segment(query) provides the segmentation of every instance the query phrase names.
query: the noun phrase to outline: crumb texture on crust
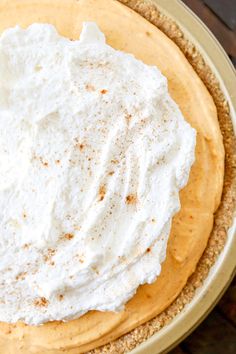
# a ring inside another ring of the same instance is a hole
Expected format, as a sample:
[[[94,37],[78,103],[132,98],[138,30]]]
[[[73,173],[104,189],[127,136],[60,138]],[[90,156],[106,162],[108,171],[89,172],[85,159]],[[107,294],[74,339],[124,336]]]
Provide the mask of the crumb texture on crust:
[[[179,46],[207,87],[213,98],[217,108],[219,121],[223,136],[226,155],[225,165],[226,170],[222,200],[221,204],[216,214],[215,223],[208,245],[194,273],[190,278],[180,294],[174,302],[164,311],[153,319],[139,326],[129,333],[104,346],[89,352],[94,354],[103,353],[110,353],[119,354],[127,352],[151,336],[172,319],[192,298],[195,290],[207,276],[209,269],[214,262],[224,245],[228,228],[232,220],[232,213],[235,206],[235,154],[233,148],[235,142],[227,104],[216,80],[201,56],[193,46],[184,36],[175,23],[162,14],[148,1],[121,1],[135,10],[157,27]],[[25,345],[32,345],[35,353],[51,353],[52,339],[58,338],[53,350],[54,353],[76,353],[85,352],[105,342],[105,337],[98,329],[98,323],[94,323],[94,330],[104,341],[96,342],[91,331],[87,338],[88,346],[78,350],[78,343],[82,338],[75,333],[84,332],[87,328],[88,319],[84,316],[84,322],[72,321],[66,324],[62,323],[50,323],[39,329],[29,328],[22,324],[11,325],[1,324],[0,329],[0,353],[2,348],[18,343],[19,353],[29,353]],[[86,4],[87,0],[75,1],[68,1],[70,9],[58,6],[57,16],[55,16],[55,7],[48,3],[48,7],[42,5],[48,2],[44,0],[40,6],[41,10],[30,12],[30,2],[26,12],[22,3],[17,2],[14,14],[18,13],[17,20],[15,15],[0,17],[0,30],[9,26],[9,20],[15,17],[16,21],[20,18],[25,26],[32,22],[40,21],[51,22],[59,29],[61,33],[71,38],[75,38],[80,31],[82,19],[73,17],[79,5]],[[116,48],[124,50],[119,41],[111,30],[111,19],[104,17],[101,28],[107,35],[110,42]],[[172,258],[176,265],[180,264],[188,250],[184,248],[182,255],[177,254],[172,246]],[[122,313],[116,315],[116,319],[111,330],[115,330],[118,323],[124,323],[126,319]],[[178,90],[174,92],[175,82],[168,81],[175,100],[179,103]],[[211,203],[211,208],[215,208],[219,202],[221,187]],[[103,314],[103,324],[105,333],[110,325],[107,320],[110,314]],[[149,286],[144,286],[140,292],[146,295],[146,302],[150,294],[147,290]],[[146,30],[145,39],[152,40],[152,31]],[[87,20],[93,19],[95,14],[87,13]],[[132,12],[125,9],[127,17],[133,16]],[[187,106],[181,108],[188,118]],[[127,306],[126,316],[130,318],[131,312]],[[112,17],[116,16],[111,6],[109,10]],[[203,243],[204,249],[208,238],[208,234]],[[219,163],[219,184],[221,172],[220,174],[221,163]],[[14,8],[14,1],[7,8]],[[90,313],[92,319],[98,313]],[[114,1],[110,2],[115,6],[120,5]],[[116,339],[111,334],[109,341]],[[136,326],[140,323],[136,317]],[[209,97],[209,104],[214,108]],[[194,272],[194,266],[189,272]],[[209,233],[212,226],[210,222]],[[186,283],[185,279],[181,287]],[[95,2],[100,3],[105,0]],[[164,74],[168,77],[168,72]]]

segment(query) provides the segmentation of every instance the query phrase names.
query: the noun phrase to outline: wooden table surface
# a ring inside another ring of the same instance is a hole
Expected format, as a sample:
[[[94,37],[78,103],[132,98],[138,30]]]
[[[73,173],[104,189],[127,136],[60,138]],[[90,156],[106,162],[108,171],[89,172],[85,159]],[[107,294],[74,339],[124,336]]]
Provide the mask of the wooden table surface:
[[[236,354],[236,276],[228,290],[215,308],[210,314],[194,332],[177,347],[168,354]],[[193,10],[211,30],[224,48],[236,68],[236,0],[183,0],[183,2]]]

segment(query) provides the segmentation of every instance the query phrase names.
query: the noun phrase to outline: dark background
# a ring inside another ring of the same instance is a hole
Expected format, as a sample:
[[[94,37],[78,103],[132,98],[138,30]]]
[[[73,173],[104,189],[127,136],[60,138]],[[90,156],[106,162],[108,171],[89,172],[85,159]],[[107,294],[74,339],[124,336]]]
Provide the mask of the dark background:
[[[221,300],[215,308],[199,327],[177,347],[168,354],[236,354],[236,276],[229,288]],[[183,0],[184,3],[197,14],[200,19],[204,22],[213,33],[225,50],[236,68],[236,0]]]

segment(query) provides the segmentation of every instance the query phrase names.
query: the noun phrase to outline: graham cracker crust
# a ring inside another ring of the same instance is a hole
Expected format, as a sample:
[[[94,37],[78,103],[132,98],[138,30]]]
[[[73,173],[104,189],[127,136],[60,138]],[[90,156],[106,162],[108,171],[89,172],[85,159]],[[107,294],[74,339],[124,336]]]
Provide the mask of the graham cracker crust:
[[[178,45],[211,94],[217,108],[219,124],[223,137],[225,152],[225,171],[223,191],[220,205],[215,215],[214,226],[206,248],[198,264],[196,269],[179,295],[173,303],[164,311],[153,319],[138,327],[114,341],[94,350],[87,352],[87,354],[122,354],[130,351],[157,332],[174,318],[184,307],[188,303],[193,299],[196,289],[201,286],[208,274],[211,267],[215,262],[223,248],[227,237],[227,231],[232,224],[233,216],[236,206],[236,138],[234,135],[228,103],[223,94],[217,81],[210,68],[196,48],[185,36],[183,32],[174,21],[160,12],[156,6],[151,1],[141,0],[117,0],[131,8],[156,26]]]

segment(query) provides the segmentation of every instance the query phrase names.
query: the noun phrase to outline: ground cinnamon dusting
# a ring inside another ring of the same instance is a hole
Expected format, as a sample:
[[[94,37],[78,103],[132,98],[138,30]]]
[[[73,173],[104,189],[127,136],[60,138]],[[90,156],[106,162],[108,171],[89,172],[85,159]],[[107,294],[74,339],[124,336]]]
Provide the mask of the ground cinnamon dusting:
[[[47,255],[46,253],[43,258],[45,262],[51,261],[51,258],[55,255],[56,251],[57,250],[49,248],[47,251]]]
[[[16,277],[17,282],[19,280],[24,280],[27,274],[27,272],[20,272]]]
[[[84,144],[80,143],[79,143],[75,145],[77,149],[78,148],[79,148],[81,152],[84,148]]]
[[[126,198],[126,204],[131,205],[133,205],[137,203],[137,195],[135,194],[129,194],[131,195],[127,195]]]
[[[58,297],[59,301],[62,301],[64,297],[61,293]]]
[[[102,185],[101,187],[100,185],[99,192],[99,201],[102,201],[104,198],[106,193],[106,189],[104,185]]]
[[[222,196],[221,203],[215,215],[215,223],[205,251],[199,262],[195,271],[175,301],[164,311],[153,319],[138,327],[114,341],[94,350],[87,352],[87,354],[123,354],[130,351],[153,335],[174,318],[194,296],[196,289],[202,284],[223,248],[227,237],[227,231],[231,225],[236,204],[236,150],[235,152],[236,140],[233,130],[228,103],[220,89],[219,83],[213,74],[210,68],[205,62],[202,56],[193,45],[185,36],[176,23],[160,12],[157,8],[151,1],[139,0],[117,0],[130,7],[156,26],[177,44],[204,83],[213,98],[217,108],[219,123],[223,137],[225,152],[225,171],[223,192]]]
[[[74,238],[74,235],[70,233],[66,233],[65,235],[64,233],[64,238],[67,238],[65,239],[70,240]]]
[[[27,243],[23,245],[24,250],[25,249],[28,249],[30,245],[30,244]]]
[[[42,157],[39,157],[40,162],[41,162],[44,167],[48,167],[48,165],[49,165],[47,161],[44,161]]]
[[[44,307],[48,306],[48,302],[49,303],[47,299],[44,297],[40,297],[42,298],[39,298],[34,301],[34,305],[40,307]]]
[[[127,124],[128,126],[132,117],[132,115],[127,113],[125,116],[125,117]]]

